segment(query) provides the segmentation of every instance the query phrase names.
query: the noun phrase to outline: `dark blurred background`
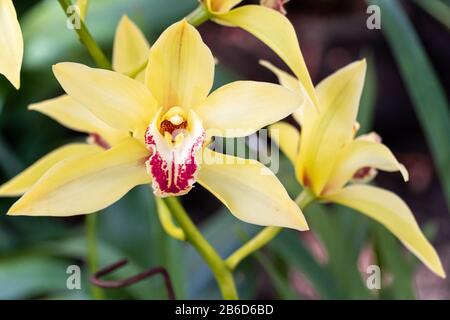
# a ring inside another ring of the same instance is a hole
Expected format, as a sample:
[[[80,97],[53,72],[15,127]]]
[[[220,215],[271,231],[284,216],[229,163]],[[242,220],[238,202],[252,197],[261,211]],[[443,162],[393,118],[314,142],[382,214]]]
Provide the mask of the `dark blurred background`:
[[[450,168],[448,101],[450,84],[450,0],[369,1],[381,4],[381,30],[369,30],[366,26],[368,3],[362,0],[291,0],[285,7],[298,35],[305,60],[315,83],[346,64],[364,57],[368,58],[369,68],[360,114],[361,134],[375,130],[410,172],[410,181],[406,185],[398,174],[379,173],[375,183],[399,194],[411,207],[419,223],[438,250],[448,274],[450,270],[450,218],[447,202],[450,198],[450,179],[445,174]],[[350,210],[337,207],[313,206],[307,213],[313,231],[301,234],[287,231],[261,252],[245,261],[236,274],[241,298],[326,298],[450,299],[450,281],[437,278],[407,252],[383,227]],[[84,139],[82,135],[69,131],[48,118],[27,110],[27,105],[62,93],[51,72],[51,64],[62,61],[79,61],[94,65],[72,31],[65,28],[65,16],[56,0],[43,1],[14,1],[24,34],[25,52],[21,89],[17,91],[2,77],[0,81],[0,183],[5,181],[51,150],[69,141]],[[85,267],[84,217],[58,219],[50,218],[10,217],[3,215],[0,219],[0,299],[29,298],[91,298]],[[126,257],[132,264],[112,277],[118,278],[135,273],[151,266],[164,265],[172,275],[178,298],[219,298],[211,273],[192,249],[167,237],[159,226],[152,197],[147,188],[139,188],[98,216],[99,252],[102,266]],[[163,29],[189,13],[197,5],[195,0],[155,0],[147,1],[91,0],[86,23],[104,49],[110,52],[115,28],[122,14],[128,14],[142,29],[150,41],[154,41]],[[240,79],[276,81],[273,75],[258,64],[258,59],[266,59],[287,70],[281,61],[263,43],[244,31],[208,22],[198,28],[220,63],[217,68],[217,85]],[[188,211],[224,257],[260,228],[238,222],[208,192],[198,186],[182,200]],[[166,298],[162,280],[154,278],[128,288],[105,292],[108,298]],[[365,288],[365,265],[374,263],[382,265],[383,285],[381,290],[370,291]],[[79,264],[83,269],[83,290],[65,289],[66,269],[69,264]],[[288,162],[282,158],[284,165],[279,177],[294,197],[299,190]],[[0,212],[5,213],[14,200],[0,199]]]

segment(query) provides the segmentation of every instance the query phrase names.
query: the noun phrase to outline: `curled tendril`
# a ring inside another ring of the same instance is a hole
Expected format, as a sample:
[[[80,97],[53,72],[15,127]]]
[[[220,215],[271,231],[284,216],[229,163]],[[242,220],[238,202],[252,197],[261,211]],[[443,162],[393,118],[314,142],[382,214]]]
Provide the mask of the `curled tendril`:
[[[155,267],[144,271],[138,274],[124,279],[116,280],[104,280],[100,279],[100,278],[109,274],[126,265],[129,262],[125,259],[117,262],[100,270],[93,274],[90,278],[90,282],[95,285],[102,288],[120,288],[128,286],[142,281],[146,279],[155,275],[160,274],[163,276],[165,285],[167,290],[167,295],[169,300],[175,300],[175,295],[172,282],[169,274],[164,267]]]

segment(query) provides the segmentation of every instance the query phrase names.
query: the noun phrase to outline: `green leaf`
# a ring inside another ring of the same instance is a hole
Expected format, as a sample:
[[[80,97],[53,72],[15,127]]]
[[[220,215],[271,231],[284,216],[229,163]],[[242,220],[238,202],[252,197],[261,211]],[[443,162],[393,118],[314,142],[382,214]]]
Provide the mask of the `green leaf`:
[[[298,232],[289,230],[285,230],[269,244],[269,249],[279,255],[284,260],[288,267],[292,267],[304,274],[314,287],[322,299],[333,299],[342,298],[337,289],[332,275],[326,267],[321,266],[304,246],[301,242],[298,236]]]
[[[425,51],[407,16],[397,0],[366,0],[370,4],[380,6],[382,14],[382,29],[392,50],[412,101],[431,150],[440,180],[448,203],[450,203],[450,161],[450,146],[448,140],[450,136],[450,108],[444,91]]]
[[[299,298],[299,296],[290,285],[287,276],[280,271],[272,260],[265,254],[257,250],[253,255],[263,268],[271,281],[279,298],[285,300],[294,300]]]
[[[385,299],[415,299],[413,287],[413,268],[411,262],[411,256],[408,262],[403,253],[403,249],[396,238],[384,227],[378,223],[372,222],[370,227],[373,237],[374,248],[378,261],[375,262],[380,266],[382,275],[391,274],[393,278],[393,282],[385,288],[383,283],[381,290],[380,298]]]
[[[34,256],[20,256],[15,258],[3,259],[0,262],[0,299],[23,299],[37,297],[43,297],[51,293],[67,291],[66,282],[67,278],[66,269],[71,263],[62,259]]]
[[[449,4],[444,2],[440,0],[413,0],[417,5],[427,12],[446,27],[450,30],[450,8]]]
[[[340,226],[339,217],[329,209],[325,211],[323,205],[313,205],[306,211],[306,217],[311,229],[315,232],[325,247],[329,258],[328,266],[337,285],[338,291],[342,298],[359,299],[367,299],[372,298],[365,286],[360,273],[357,267],[357,259],[359,251],[350,249],[351,242],[347,241],[345,230]]]
[[[1,135],[0,136],[0,167],[7,176],[11,177],[22,169],[23,169],[23,165],[21,162],[10,149],[8,145],[6,143]]]
[[[358,114],[358,120],[360,127],[358,134],[363,134],[368,133],[372,129],[374,116],[375,114],[378,86],[375,62],[371,53],[364,54],[367,61],[367,67],[366,76],[363,93],[361,100],[359,109]]]
[[[253,225],[242,222],[234,217],[227,209],[224,208],[219,210],[212,216],[203,222],[200,226],[200,230],[205,237],[223,258],[228,256],[243,244],[240,236],[244,233],[251,237],[255,235],[261,228]],[[183,265],[186,270],[187,290],[187,296],[191,299],[220,299],[219,291],[212,273],[203,260],[191,246],[187,246],[184,251],[185,252]],[[246,273],[244,266],[237,271],[241,276],[235,278],[239,293],[241,299],[251,298],[251,295],[243,295],[243,289],[251,289],[251,279],[254,275],[254,272]]]

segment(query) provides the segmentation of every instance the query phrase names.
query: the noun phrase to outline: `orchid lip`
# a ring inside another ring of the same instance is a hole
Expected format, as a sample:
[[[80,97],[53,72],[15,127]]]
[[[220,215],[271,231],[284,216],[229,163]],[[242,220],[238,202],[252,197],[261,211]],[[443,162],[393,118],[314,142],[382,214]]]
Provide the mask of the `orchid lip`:
[[[182,195],[190,191],[196,181],[197,174],[200,167],[197,160],[197,153],[202,147],[205,137],[205,131],[202,124],[193,111],[188,114],[182,109],[178,107],[172,107],[163,116],[161,109],[157,114],[147,129],[145,137],[146,146],[150,151],[151,155],[146,162],[147,172],[152,178],[152,185],[155,195],[162,197]]]

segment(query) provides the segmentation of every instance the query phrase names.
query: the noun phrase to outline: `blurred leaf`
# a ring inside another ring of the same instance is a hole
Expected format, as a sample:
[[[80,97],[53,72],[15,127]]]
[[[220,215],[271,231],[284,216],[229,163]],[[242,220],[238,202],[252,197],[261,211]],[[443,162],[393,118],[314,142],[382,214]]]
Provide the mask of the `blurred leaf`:
[[[373,234],[376,255],[378,259],[377,263],[380,267],[383,276],[392,275],[394,282],[385,288],[383,283],[380,298],[385,299],[415,299],[413,287],[413,269],[411,263],[406,260],[406,254],[396,238],[386,229],[381,225],[375,222],[372,222],[370,228]]]
[[[91,0],[89,7],[89,14],[86,22],[95,39],[102,45],[110,49],[117,24],[123,14],[126,14],[141,27],[150,40],[154,40],[160,32],[174,22],[180,19],[194,9],[196,5],[196,0],[130,0],[126,1],[118,0]],[[74,31],[66,28],[66,17],[56,0],[46,0],[39,3],[25,14],[21,20],[22,29],[25,43],[24,68],[29,69],[43,68],[62,60],[67,61],[77,60],[81,52],[84,54],[85,60],[89,61],[83,47],[78,41]]]
[[[380,6],[382,13],[382,29],[393,52],[419,119],[432,152],[437,171],[448,203],[450,204],[450,162],[450,146],[448,142],[450,135],[450,109],[444,91],[424,49],[408,18],[397,0],[367,0],[368,3]]]
[[[296,269],[306,276],[322,299],[332,299],[343,298],[338,293],[332,274],[325,268],[318,264],[316,260],[300,241],[297,231],[285,230],[268,245],[271,251],[276,253],[283,258],[287,265]]]
[[[23,169],[23,165],[20,161],[9,148],[5,142],[4,141],[2,136],[0,134],[0,166],[3,171],[8,177],[12,177],[22,169]]]
[[[449,4],[444,2],[440,0],[413,0],[416,4],[449,29],[450,29],[450,8]]]
[[[227,257],[242,244],[242,240],[239,235],[245,233],[250,237],[254,236],[261,228],[237,220],[226,208],[220,210],[200,225],[201,232],[222,257]],[[184,261],[183,265],[186,270],[187,289],[189,298],[200,299],[220,299],[220,294],[212,273],[203,260],[191,246],[187,246],[184,251]],[[249,289],[252,287],[249,280],[254,274],[245,272],[244,266],[238,268],[235,278],[240,296],[243,299],[252,297],[243,295],[243,288]]]
[[[52,294],[46,297],[47,300],[88,300],[90,299],[89,295],[85,292],[81,290],[72,290],[70,291],[66,290],[65,292]]]
[[[345,236],[345,232],[339,227],[339,217],[329,209],[325,211],[323,205],[313,205],[306,211],[306,217],[311,229],[315,232],[325,247],[329,258],[328,265],[333,276],[334,281],[336,282],[339,294],[344,298],[357,299],[367,299],[371,297],[362,280],[362,277],[357,267],[358,250],[349,250],[349,244]]]
[[[70,264],[61,259],[33,256],[20,256],[15,258],[0,260],[0,299],[20,299],[38,297],[42,297],[49,293],[67,291],[66,282],[67,278],[66,269]]]
[[[299,296],[290,285],[288,278],[277,269],[277,267],[269,257],[259,251],[258,251],[253,254],[256,259],[262,266],[267,274],[273,285],[276,291],[279,298],[285,300],[294,300],[299,298]]]
[[[349,250],[349,253],[355,261],[359,258],[359,255],[364,245],[367,238],[368,232],[368,227],[371,219],[352,209],[343,206],[333,205],[330,214],[336,215],[336,220],[341,231],[341,236],[348,245],[353,250]]]
[[[365,53],[364,55],[367,61],[367,67],[366,76],[363,93],[361,100],[359,109],[358,114],[358,121],[360,125],[359,134],[364,134],[370,132],[372,128],[375,112],[376,106],[378,85],[376,71],[375,62],[373,58],[372,53]]]
[[[243,78],[238,74],[232,70],[231,70],[219,62],[220,63],[216,65],[215,69],[213,90],[214,90],[221,87],[222,86],[231,82],[239,80]]]

